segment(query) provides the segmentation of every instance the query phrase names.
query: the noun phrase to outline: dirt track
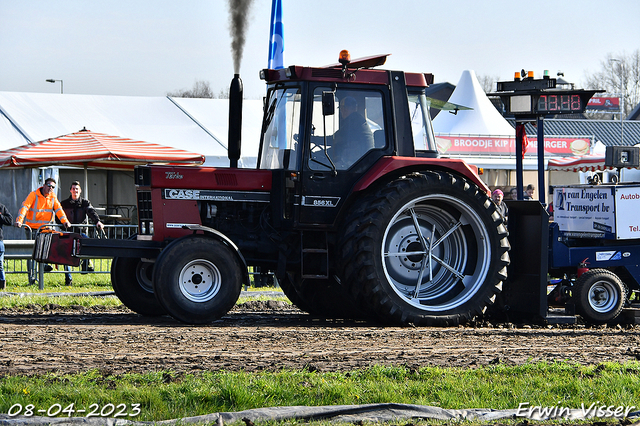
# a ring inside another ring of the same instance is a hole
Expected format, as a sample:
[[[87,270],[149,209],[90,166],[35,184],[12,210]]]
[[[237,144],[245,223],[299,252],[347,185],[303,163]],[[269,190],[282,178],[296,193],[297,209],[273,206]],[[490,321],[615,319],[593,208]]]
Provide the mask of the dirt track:
[[[340,371],[372,365],[405,365],[412,368],[428,365],[471,367],[499,362],[514,364],[543,360],[571,360],[583,364],[640,359],[640,326],[626,326],[589,328],[582,326],[527,326],[521,327],[508,324],[496,326],[447,328],[381,327],[364,323],[332,321],[313,318],[281,302],[263,302],[251,301],[235,308],[220,321],[209,326],[186,326],[166,317],[152,319],[140,317],[124,308],[112,310],[63,309],[53,306],[18,311],[0,310],[0,374],[35,374],[52,371],[73,372],[100,369],[105,373],[139,372],[165,370],[188,372],[223,369],[251,371],[306,368],[321,371]]]

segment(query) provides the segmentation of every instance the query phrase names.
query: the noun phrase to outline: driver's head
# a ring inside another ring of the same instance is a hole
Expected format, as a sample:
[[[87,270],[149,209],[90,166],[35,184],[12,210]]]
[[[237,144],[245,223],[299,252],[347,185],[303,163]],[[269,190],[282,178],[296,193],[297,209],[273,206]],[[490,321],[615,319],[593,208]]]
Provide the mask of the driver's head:
[[[346,118],[347,117],[354,112],[357,111],[357,104],[356,100],[352,97],[351,96],[347,96],[340,101],[340,114],[342,118]]]

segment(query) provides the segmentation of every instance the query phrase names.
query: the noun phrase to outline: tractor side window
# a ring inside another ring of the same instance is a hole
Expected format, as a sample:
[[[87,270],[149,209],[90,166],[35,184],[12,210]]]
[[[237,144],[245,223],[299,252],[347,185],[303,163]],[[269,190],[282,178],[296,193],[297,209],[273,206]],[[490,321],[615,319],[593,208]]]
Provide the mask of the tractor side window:
[[[300,117],[300,92],[298,88],[290,88],[285,90],[281,89],[271,91],[265,106],[263,125],[262,146],[259,169],[281,169],[296,170],[298,158],[298,137]]]
[[[411,116],[412,130],[414,137],[414,149],[417,151],[436,151],[435,139],[430,119],[429,104],[425,95],[422,93],[420,94],[410,94],[408,98],[409,100],[409,107]]]
[[[333,94],[335,101],[335,114],[323,116],[322,101],[322,92],[332,92],[330,87],[319,87],[314,90],[313,114],[310,140],[309,169],[323,171],[332,170],[334,166],[336,170],[347,170],[372,149],[380,149],[386,147],[386,136],[384,127],[383,100],[381,92],[375,91],[351,90],[336,90]]]

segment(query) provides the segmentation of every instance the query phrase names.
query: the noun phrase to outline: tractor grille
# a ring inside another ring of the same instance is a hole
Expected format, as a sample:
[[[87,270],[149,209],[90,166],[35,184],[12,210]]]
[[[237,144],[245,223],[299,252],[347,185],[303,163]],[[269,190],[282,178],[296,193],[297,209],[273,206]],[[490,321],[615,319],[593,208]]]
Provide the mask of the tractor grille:
[[[238,184],[237,179],[235,174],[227,173],[215,173],[216,184],[219,186],[237,186]]]
[[[153,234],[153,225],[152,227],[153,219],[152,209],[151,192],[149,191],[137,191],[138,205],[138,210],[139,228],[140,234],[144,234],[149,235]]]

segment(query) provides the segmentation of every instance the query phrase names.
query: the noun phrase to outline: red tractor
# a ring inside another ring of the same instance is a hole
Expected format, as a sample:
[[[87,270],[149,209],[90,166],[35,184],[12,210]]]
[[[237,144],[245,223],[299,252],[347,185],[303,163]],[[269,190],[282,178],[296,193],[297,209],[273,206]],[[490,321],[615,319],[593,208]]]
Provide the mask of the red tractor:
[[[344,318],[370,318],[390,324],[456,325],[482,314],[500,292],[509,262],[507,231],[474,167],[460,160],[439,158],[429,114],[430,101],[424,93],[433,75],[377,69],[386,59],[384,55],[350,62],[345,51],[339,64],[317,68],[297,66],[260,72],[267,85],[257,169],[239,169],[242,90],[239,78],[232,80],[230,96],[229,168],[152,166],[136,167],[139,228],[135,241],[79,239],[74,256],[114,256],[111,275],[115,292],[125,305],[143,315],[170,315],[185,323],[208,323],[223,316],[235,305],[243,285],[249,283],[248,267],[273,272],[286,295],[299,308],[313,314]]]

